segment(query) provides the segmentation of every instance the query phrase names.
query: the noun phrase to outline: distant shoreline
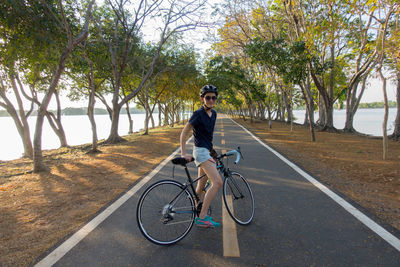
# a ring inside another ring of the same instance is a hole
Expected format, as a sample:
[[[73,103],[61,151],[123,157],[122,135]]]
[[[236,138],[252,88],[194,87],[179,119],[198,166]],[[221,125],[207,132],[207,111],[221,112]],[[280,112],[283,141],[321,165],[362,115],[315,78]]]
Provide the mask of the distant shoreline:
[[[77,108],[69,107],[62,109],[61,113],[65,116],[83,115],[87,115],[87,107],[83,107]],[[383,102],[374,102],[370,103],[360,103],[359,109],[380,109],[384,108]],[[107,115],[109,114],[106,109],[99,108],[95,108],[94,115]],[[135,108],[131,108],[130,111],[131,114],[145,114],[146,111]],[[396,101],[388,101],[389,108],[397,108]],[[0,110],[0,117],[10,117],[6,110]],[[120,114],[127,114],[126,109],[121,109]],[[305,110],[305,107],[298,107],[293,110]],[[31,116],[36,116],[38,112],[33,111]],[[345,106],[340,109],[336,108],[334,110],[344,110]],[[158,113],[158,110],[154,110],[153,114],[154,113]],[[50,110],[50,112],[57,112],[54,110]]]
[[[65,116],[82,115],[87,115],[87,107],[83,107],[79,108],[66,108],[62,109],[61,114]],[[109,114],[106,109],[99,108],[95,108],[94,113],[94,115],[107,115]],[[137,109],[135,108],[131,108],[130,111],[131,114],[145,114],[144,110]],[[10,117],[6,110],[0,110],[0,117]],[[121,109],[120,114],[127,114],[127,113],[126,109]],[[37,114],[37,110],[33,111],[31,116],[36,116]],[[51,112],[57,112],[54,110],[48,110]],[[156,111],[155,109],[154,113],[158,113],[157,109]]]

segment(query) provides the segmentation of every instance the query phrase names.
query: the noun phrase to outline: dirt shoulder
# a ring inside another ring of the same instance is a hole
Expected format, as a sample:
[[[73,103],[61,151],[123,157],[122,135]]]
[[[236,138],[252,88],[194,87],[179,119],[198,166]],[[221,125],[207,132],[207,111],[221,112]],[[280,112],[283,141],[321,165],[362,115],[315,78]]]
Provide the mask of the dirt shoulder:
[[[400,142],[389,141],[389,157],[386,161],[382,160],[382,140],[380,139],[341,133],[320,132],[316,131],[316,141],[312,143],[309,128],[299,125],[294,125],[294,130],[290,132],[290,124],[273,121],[271,130],[266,122],[256,121],[251,124],[250,120],[236,119],[236,121],[250,130],[276,150],[331,188],[352,200],[370,213],[376,216],[382,221],[400,230]]]
[[[87,146],[79,146],[48,151],[44,152],[46,165],[51,167],[50,173],[35,174],[31,173],[14,175],[32,170],[32,164],[30,160],[21,159],[0,163],[0,261],[2,266],[26,266],[32,263],[44,252],[64,237],[78,229],[105,205],[125,191],[139,178],[151,170],[174,151],[179,145],[179,137],[183,126],[150,130],[150,134],[145,136],[140,133],[124,137],[128,141],[114,145],[105,145],[98,147],[103,153],[92,155],[86,154]]]
[[[105,205],[125,191],[138,179],[151,170],[176,149],[179,145],[179,137],[183,126],[177,126],[173,128],[168,127],[151,130],[149,135],[144,136],[140,133],[126,136],[127,142],[113,145],[100,146],[101,154],[91,155],[86,154],[87,146],[81,146],[45,151],[45,161],[52,171],[39,174],[29,173],[32,169],[31,161],[22,159],[0,163],[0,261],[2,266],[25,266],[34,262],[42,253],[68,235],[75,231],[91,218]],[[283,154],[329,186],[350,198],[385,222],[400,230],[400,153],[400,143],[389,142],[389,160],[385,161],[381,160],[381,141],[352,135],[316,132],[316,143],[311,143],[308,130],[301,126],[296,126],[294,131],[290,133],[290,126],[283,123],[274,122],[271,130],[266,123],[237,120],[242,124]]]

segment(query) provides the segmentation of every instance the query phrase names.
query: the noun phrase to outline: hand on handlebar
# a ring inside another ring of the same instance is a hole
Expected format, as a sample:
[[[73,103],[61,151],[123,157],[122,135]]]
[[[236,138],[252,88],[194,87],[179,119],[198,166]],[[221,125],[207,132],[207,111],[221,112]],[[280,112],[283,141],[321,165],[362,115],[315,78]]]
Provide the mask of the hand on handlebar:
[[[190,162],[194,160],[192,156],[190,155],[184,154],[186,155],[181,155],[182,158],[186,158],[184,159],[188,162]]]

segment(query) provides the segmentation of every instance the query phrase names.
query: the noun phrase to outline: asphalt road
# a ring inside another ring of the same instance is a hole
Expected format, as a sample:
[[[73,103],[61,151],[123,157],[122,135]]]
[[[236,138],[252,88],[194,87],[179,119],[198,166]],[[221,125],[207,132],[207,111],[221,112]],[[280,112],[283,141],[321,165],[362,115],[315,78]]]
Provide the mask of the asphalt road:
[[[96,218],[83,229],[60,245],[57,249],[45,257],[38,265],[75,266],[250,266],[400,266],[400,245],[399,234],[391,229],[387,232],[372,222],[352,206],[348,207],[348,203],[339,197],[340,205],[299,173],[228,118],[218,118],[214,135],[214,145],[218,151],[235,149],[239,145],[245,157],[236,167],[232,158],[229,162],[230,169],[239,170],[250,182],[255,198],[255,216],[253,222],[247,226],[236,225],[236,233],[231,233],[237,237],[240,253],[239,257],[224,257],[224,246],[230,245],[223,242],[223,229],[205,229],[193,227],[188,236],[176,245],[165,247],[155,245],[146,240],[141,234],[136,223],[136,207],[139,196],[147,186],[156,181],[172,177],[172,163],[167,163],[140,189],[136,189],[149,178],[137,183],[132,191],[125,198],[125,202],[113,212],[106,210],[101,214],[105,219],[96,222]],[[223,206],[220,193],[212,203],[213,217],[216,221],[222,222]],[[175,167],[175,179],[184,183],[184,170],[180,167]],[[189,164],[192,177],[197,173],[194,164]],[[191,152],[191,142],[188,146],[188,152]]]

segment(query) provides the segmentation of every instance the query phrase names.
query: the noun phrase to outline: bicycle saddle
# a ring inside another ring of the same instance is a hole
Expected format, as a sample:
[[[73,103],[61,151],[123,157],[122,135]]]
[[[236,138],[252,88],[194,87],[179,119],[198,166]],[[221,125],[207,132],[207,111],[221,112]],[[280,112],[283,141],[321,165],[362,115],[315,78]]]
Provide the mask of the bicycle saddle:
[[[173,164],[177,165],[186,166],[187,162],[188,163],[185,159],[186,158],[181,157],[177,157],[171,160]],[[195,160],[193,159],[193,157],[191,161]]]

